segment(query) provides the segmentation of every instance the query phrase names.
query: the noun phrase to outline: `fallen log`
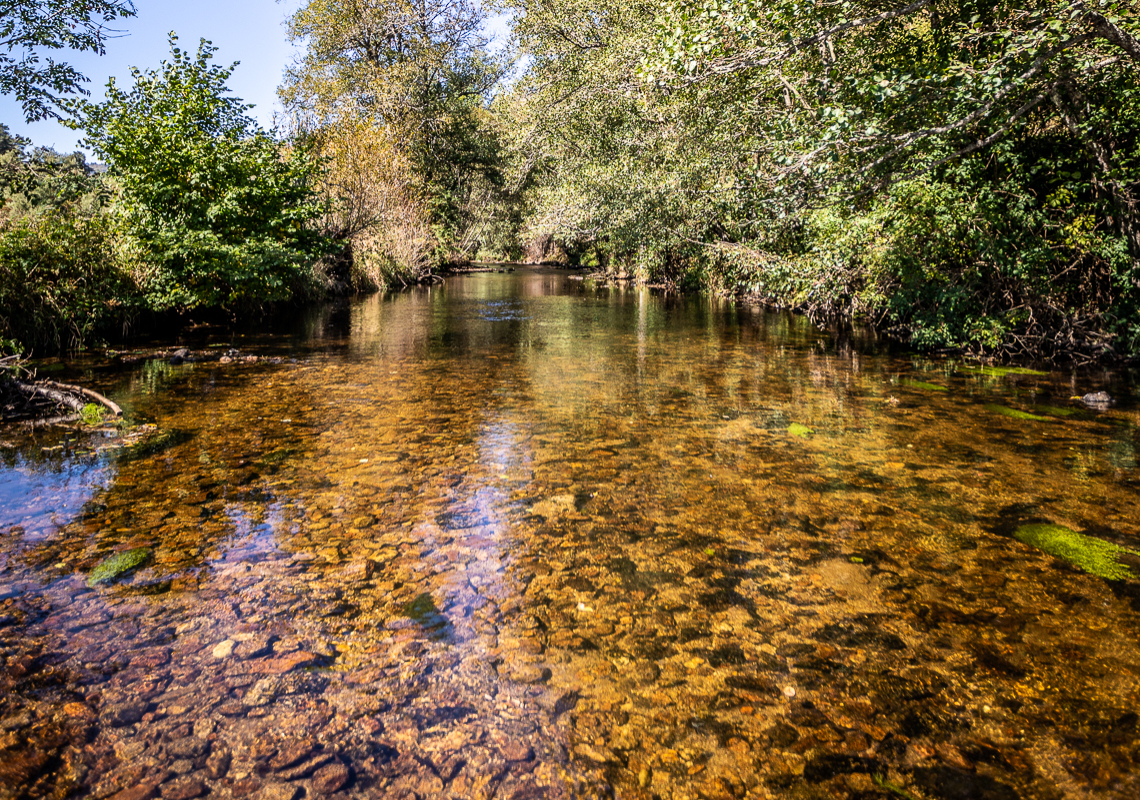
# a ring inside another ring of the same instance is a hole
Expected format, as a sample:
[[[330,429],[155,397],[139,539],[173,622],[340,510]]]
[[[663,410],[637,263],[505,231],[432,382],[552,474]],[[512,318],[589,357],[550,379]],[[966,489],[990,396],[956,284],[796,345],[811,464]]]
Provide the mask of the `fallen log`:
[[[122,409],[112,401],[104,396],[92,390],[77,386],[50,381],[44,381],[37,385],[67,392],[77,393],[98,404],[109,410],[115,416],[122,416]]]
[[[97,392],[77,386],[51,381],[25,381],[12,378],[0,379],[0,416],[6,421],[39,420],[49,419],[53,422],[73,421],[79,418],[87,404],[95,404],[105,409],[114,417],[122,416],[122,409],[112,401]],[[60,412],[70,412],[65,416],[60,416]]]

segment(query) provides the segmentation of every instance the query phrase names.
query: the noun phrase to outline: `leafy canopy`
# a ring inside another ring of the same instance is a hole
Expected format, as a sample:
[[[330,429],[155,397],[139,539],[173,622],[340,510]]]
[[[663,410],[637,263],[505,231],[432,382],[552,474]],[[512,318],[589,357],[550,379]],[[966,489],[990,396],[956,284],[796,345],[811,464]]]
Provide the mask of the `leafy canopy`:
[[[343,209],[335,225],[342,236],[353,239],[356,256],[379,247],[411,277],[419,277],[427,263],[449,258],[448,247],[468,252],[481,235],[485,209],[499,191],[498,143],[485,106],[505,66],[487,52],[483,8],[471,0],[308,0],[289,18],[289,38],[305,50],[287,74],[280,95],[295,125],[334,161],[335,191]],[[351,154],[355,179],[345,180],[345,154]],[[424,236],[425,223],[432,231]]]

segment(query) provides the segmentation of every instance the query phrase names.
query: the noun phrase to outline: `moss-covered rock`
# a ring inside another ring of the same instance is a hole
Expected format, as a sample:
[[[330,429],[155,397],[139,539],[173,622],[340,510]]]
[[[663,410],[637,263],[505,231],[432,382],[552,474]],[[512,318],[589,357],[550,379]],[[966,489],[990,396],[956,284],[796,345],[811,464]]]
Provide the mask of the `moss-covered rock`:
[[[149,548],[143,547],[117,553],[103,560],[90,574],[88,580],[88,585],[93,587],[99,584],[111,582],[127,574],[148,562],[152,556]]]
[[[1082,534],[1062,526],[1048,523],[1023,525],[1013,533],[1017,539],[1074,565],[1090,573],[1109,580],[1124,580],[1136,577],[1129,567],[1119,562],[1119,556],[1123,554],[1140,555],[1139,553],[1109,542]]]
[[[807,438],[815,432],[809,427],[800,423],[791,423],[788,427],[788,433],[792,436],[802,438]]]

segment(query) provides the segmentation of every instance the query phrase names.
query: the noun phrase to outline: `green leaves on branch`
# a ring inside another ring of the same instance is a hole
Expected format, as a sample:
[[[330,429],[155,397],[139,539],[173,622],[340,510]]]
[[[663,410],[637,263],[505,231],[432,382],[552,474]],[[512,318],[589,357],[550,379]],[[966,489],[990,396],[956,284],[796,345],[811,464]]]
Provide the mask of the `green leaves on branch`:
[[[25,118],[29,122],[50,117],[60,118],[59,108],[64,97],[88,93],[83,84],[89,80],[73,67],[47,56],[45,52],[63,50],[86,51],[103,55],[106,41],[119,33],[111,26],[118,20],[136,16],[132,0],[0,0],[0,93],[13,95],[21,103]]]

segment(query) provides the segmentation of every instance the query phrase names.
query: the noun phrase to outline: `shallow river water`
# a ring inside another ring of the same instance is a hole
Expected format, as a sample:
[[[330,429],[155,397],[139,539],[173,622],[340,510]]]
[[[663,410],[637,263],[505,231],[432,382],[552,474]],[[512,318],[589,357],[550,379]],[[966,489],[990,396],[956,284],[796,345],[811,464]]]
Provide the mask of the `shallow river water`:
[[[363,300],[300,320],[292,334],[226,341],[259,361],[87,366],[79,377],[124,405],[136,433],[0,429],[0,797],[231,798],[898,798],[952,800],[1140,797],[1140,481],[1137,462],[1139,411],[1128,384],[1100,377],[989,370],[843,343],[795,318],[710,301],[593,285],[559,272],[525,271],[451,278],[443,287]],[[145,562],[116,580],[94,581],[108,556],[141,548]],[[1108,411],[1090,411],[1069,398],[1106,388],[1121,401]]]

